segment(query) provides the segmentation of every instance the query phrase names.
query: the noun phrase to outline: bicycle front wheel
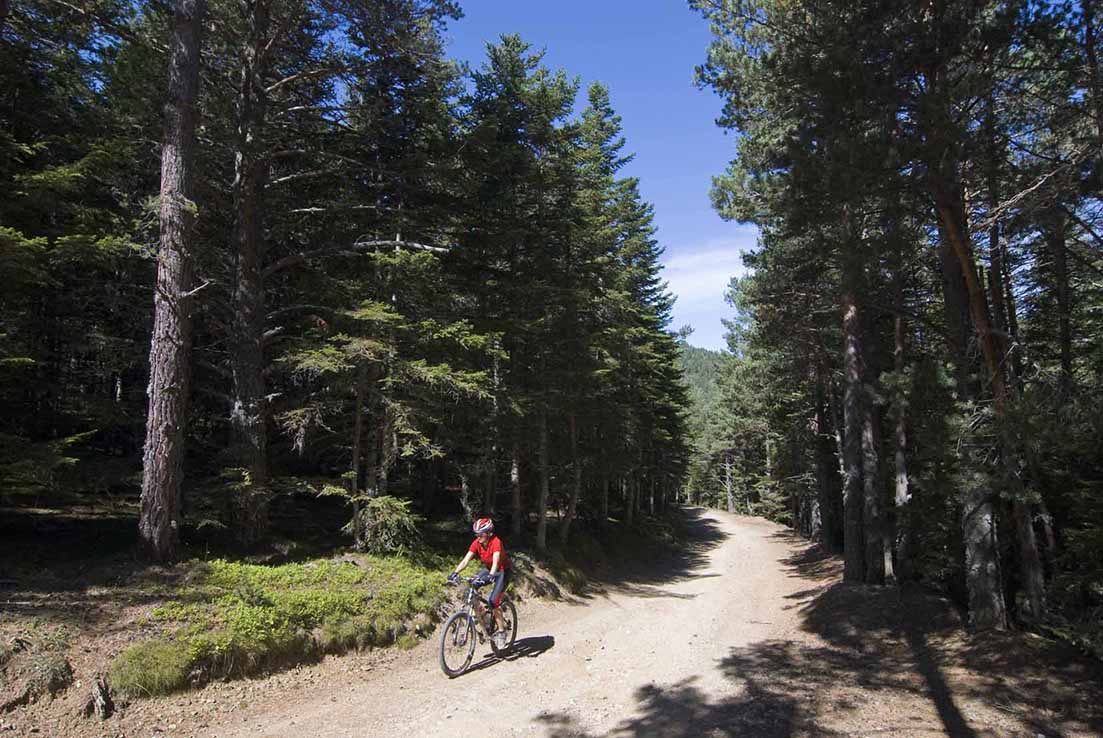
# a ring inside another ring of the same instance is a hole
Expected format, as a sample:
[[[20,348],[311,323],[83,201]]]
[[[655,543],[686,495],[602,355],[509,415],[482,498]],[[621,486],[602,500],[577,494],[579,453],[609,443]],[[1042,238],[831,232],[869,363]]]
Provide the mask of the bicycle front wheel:
[[[442,634],[440,652],[440,664],[443,672],[450,677],[455,677],[465,672],[470,664],[476,649],[477,641],[474,621],[467,612],[456,612],[446,621]]]
[[[499,645],[495,637],[490,639],[493,652],[497,655],[501,655],[512,647],[516,640],[517,634],[517,626],[518,622],[516,609],[511,599],[503,599],[499,607],[500,612],[504,627],[503,631],[506,635],[502,640],[502,645]]]

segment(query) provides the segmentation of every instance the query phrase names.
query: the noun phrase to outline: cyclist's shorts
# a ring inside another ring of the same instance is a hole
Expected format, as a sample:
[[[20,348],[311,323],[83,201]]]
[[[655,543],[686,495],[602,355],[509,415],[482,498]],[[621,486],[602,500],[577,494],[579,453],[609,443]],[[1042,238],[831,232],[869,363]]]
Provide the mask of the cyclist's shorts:
[[[510,581],[511,568],[506,570],[497,572],[494,576],[494,585],[487,601],[495,608],[499,607],[504,592]],[[483,569],[488,574],[489,570]]]

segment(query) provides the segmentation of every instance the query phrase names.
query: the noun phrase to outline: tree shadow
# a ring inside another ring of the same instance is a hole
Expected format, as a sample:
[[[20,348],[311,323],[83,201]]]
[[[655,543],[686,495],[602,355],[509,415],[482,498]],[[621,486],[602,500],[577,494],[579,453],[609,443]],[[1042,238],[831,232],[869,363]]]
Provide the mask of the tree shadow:
[[[689,738],[765,737],[769,738],[898,735],[941,735],[953,738],[1001,738],[1009,735],[1080,736],[1103,735],[1103,666],[1061,646],[1019,633],[986,635],[968,634],[962,615],[948,599],[916,586],[904,589],[841,584],[837,558],[806,544],[780,562],[788,574],[809,586],[788,596],[793,608],[799,608],[802,629],[817,636],[816,641],[771,640],[729,649],[716,663],[731,688],[731,696],[718,699],[701,689],[696,676],[671,685],[647,684],[635,690],[636,708],[605,734],[610,738],[660,737]],[[573,713],[544,713],[537,718],[551,738],[597,738]]]
[[[720,528],[719,522],[706,516],[704,508],[682,508],[684,539],[663,549],[663,556],[657,560],[637,561],[611,568],[593,576],[588,584],[586,594],[591,596],[613,592],[646,597],[689,597],[663,590],[663,586],[694,579],[719,575],[701,572],[708,564],[710,553],[730,536]]]
[[[966,629],[965,616],[950,599],[916,585],[899,588],[845,584],[840,581],[842,563],[818,547],[806,546],[781,562],[790,575],[819,585],[789,596],[801,610],[802,629],[821,638],[828,646],[814,650],[792,644],[782,652],[763,645],[756,654],[733,654],[732,666],[749,669],[756,662],[774,674],[785,676],[795,689],[823,688],[849,681],[867,691],[887,691],[906,697],[903,703],[917,709],[933,707],[944,735],[963,738],[997,734],[977,727],[985,722],[982,712],[1023,733],[1053,738],[1071,733],[1103,734],[1103,665],[1080,656],[1070,648],[1021,633],[972,634]]]
[[[698,677],[692,677],[666,687],[648,683],[635,691],[639,714],[621,721],[604,736],[610,738],[789,738],[796,735],[829,738],[842,734],[817,728],[810,720],[810,716],[801,708],[800,698],[778,692],[760,680],[749,680],[741,695],[713,702],[695,683]],[[536,720],[546,726],[548,738],[596,738],[596,734],[587,732],[573,716],[563,713],[542,713]]]

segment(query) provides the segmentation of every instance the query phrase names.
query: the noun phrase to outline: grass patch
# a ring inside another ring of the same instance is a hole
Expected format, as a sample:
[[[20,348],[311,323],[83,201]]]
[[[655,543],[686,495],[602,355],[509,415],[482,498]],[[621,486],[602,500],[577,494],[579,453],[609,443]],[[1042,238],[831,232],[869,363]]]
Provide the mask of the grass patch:
[[[114,690],[129,697],[136,697],[163,694],[184,688],[188,683],[191,660],[186,645],[178,642],[147,641],[126,649],[111,664],[108,676],[109,682]]]
[[[214,678],[243,676],[315,659],[322,654],[393,644],[409,646],[430,629],[444,594],[442,582],[449,565],[443,556],[423,553],[414,563],[407,558],[365,555],[268,566],[219,560],[193,563],[173,601],[152,610],[152,619],[166,630],[166,637],[132,646],[120,654],[109,669],[113,688],[132,697],[163,694]]]

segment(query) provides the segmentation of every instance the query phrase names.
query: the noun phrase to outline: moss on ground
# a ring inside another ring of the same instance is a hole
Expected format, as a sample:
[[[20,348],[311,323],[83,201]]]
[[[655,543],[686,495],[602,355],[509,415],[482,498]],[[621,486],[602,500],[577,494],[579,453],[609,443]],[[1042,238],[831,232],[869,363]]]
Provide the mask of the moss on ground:
[[[314,659],[323,654],[397,643],[407,647],[429,631],[444,594],[441,583],[449,566],[441,556],[423,554],[415,562],[403,557],[351,556],[338,560],[320,560],[272,566],[218,560],[192,563],[172,602],[153,609],[152,620],[164,630],[164,636],[129,647],[113,661],[109,676],[113,689],[129,696],[145,696],[169,693],[212,678],[246,675]]]

